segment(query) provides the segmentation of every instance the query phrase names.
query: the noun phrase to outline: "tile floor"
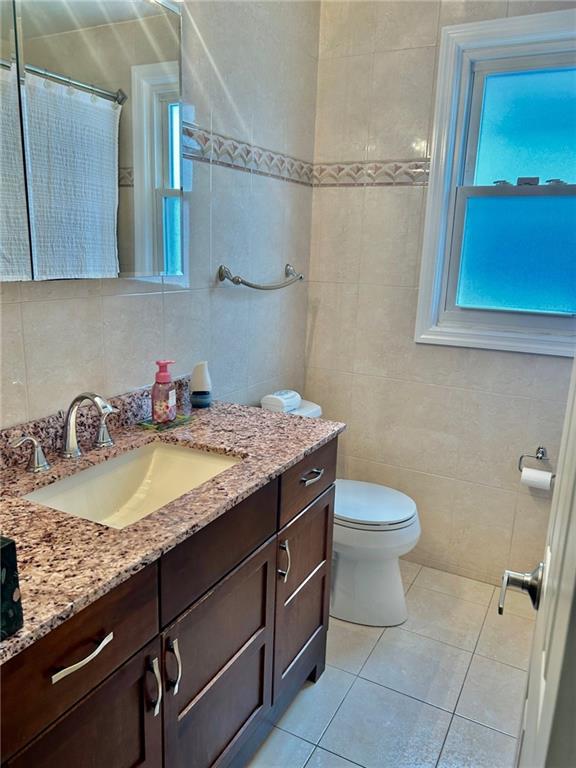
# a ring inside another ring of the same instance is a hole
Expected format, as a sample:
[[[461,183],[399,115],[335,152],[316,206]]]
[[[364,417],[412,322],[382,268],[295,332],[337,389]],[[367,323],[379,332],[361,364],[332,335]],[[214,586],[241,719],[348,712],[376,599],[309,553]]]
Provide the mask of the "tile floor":
[[[252,761],[250,768],[459,768],[509,768],[513,766],[525,686],[533,623],[530,605],[523,595],[508,593],[505,616],[497,616],[497,590],[489,585],[401,560],[401,569],[407,595],[409,618],[401,627],[384,629],[357,625],[330,619],[326,671],[317,684],[307,683]]]

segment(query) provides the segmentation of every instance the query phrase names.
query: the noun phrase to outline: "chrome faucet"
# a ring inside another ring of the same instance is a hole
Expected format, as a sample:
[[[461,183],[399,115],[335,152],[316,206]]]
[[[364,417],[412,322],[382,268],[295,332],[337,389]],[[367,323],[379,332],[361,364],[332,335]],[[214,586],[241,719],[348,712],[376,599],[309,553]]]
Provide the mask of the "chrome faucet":
[[[75,397],[70,406],[66,416],[63,437],[63,443],[62,456],[66,458],[76,458],[83,455],[78,445],[77,434],[77,412],[80,404],[86,400],[91,401],[96,408],[100,417],[99,431],[95,446],[97,448],[107,447],[115,445],[109,433],[106,421],[109,415],[119,412],[107,400],[94,393],[89,393],[85,392]]]
[[[26,470],[33,473],[38,473],[50,470],[50,465],[45,456],[41,445],[37,439],[30,435],[26,435],[15,439],[10,442],[10,447],[17,448],[29,442],[32,446],[32,449]]]

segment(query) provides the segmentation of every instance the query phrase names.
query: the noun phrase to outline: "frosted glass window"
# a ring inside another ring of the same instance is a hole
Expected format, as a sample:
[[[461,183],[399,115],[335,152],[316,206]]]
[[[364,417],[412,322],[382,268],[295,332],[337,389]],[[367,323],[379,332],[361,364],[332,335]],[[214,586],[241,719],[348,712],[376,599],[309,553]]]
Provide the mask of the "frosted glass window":
[[[555,314],[576,314],[576,195],[498,196],[470,196],[465,201],[465,216],[462,240],[461,259],[456,298],[457,307],[465,308]]]
[[[559,178],[569,183],[576,183],[576,68],[522,71],[489,74],[485,76],[474,181],[475,185],[492,185],[494,181],[504,179],[514,183],[519,176],[538,176],[541,184],[552,178]]]

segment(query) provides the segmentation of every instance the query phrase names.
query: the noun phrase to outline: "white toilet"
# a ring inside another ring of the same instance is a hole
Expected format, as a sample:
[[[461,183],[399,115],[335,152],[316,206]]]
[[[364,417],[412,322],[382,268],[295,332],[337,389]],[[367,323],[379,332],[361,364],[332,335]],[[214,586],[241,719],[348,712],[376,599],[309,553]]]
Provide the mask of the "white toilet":
[[[382,485],[348,480],[336,480],[336,498],[335,502],[331,615],[346,621],[375,626],[394,626],[403,623],[407,617],[406,601],[399,566],[399,557],[413,549],[419,539],[421,530],[415,502],[405,494]]]
[[[346,621],[373,626],[395,626],[403,623],[407,617],[406,604],[399,566],[399,558],[413,549],[418,541],[421,531],[416,504],[410,497],[398,491],[379,484],[348,480],[336,480],[336,495],[334,520],[332,589],[330,615]],[[262,398],[261,406],[270,410],[317,419],[322,415],[321,405],[303,400],[294,391],[282,390]]]

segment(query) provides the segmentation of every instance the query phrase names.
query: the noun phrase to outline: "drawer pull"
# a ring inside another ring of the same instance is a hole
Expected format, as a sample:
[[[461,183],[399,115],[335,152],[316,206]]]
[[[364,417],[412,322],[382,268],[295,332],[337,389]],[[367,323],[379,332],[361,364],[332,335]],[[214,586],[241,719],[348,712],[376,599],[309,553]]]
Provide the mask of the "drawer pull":
[[[291,569],[291,556],[288,539],[279,544],[279,549],[285,551],[287,555],[287,566],[286,570],[278,569],[278,573],[281,577],[284,583],[286,583]]]
[[[148,669],[154,674],[157,686],[157,697],[149,702],[154,709],[154,717],[158,716],[160,712],[160,709],[163,696],[162,683],[158,659],[156,656],[151,662]]]
[[[98,645],[93,652],[80,661],[55,673],[51,678],[52,684],[55,684],[66,677],[87,665],[98,656],[101,652],[113,639],[114,633],[110,632]]]
[[[177,638],[173,641],[168,637],[167,644],[167,648],[168,652],[172,653],[176,659],[177,665],[177,676],[175,680],[168,677],[167,680],[169,688],[173,687],[173,694],[175,697],[178,693],[182,675],[182,664],[179,649],[179,642]]]
[[[325,468],[313,468],[302,476],[299,481],[304,484],[305,488],[317,482],[321,479],[325,472]]]

